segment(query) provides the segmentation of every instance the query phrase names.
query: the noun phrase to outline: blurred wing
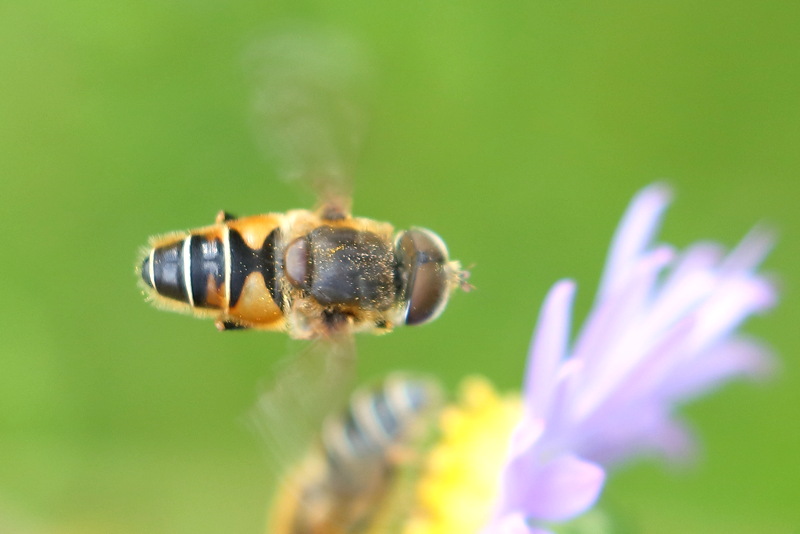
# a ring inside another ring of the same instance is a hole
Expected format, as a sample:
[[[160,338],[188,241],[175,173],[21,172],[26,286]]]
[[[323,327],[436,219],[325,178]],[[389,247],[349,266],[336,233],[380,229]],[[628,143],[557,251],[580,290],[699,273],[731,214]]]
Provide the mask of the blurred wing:
[[[252,77],[254,113],[258,140],[284,180],[299,182],[312,189],[319,197],[319,202],[341,204],[349,214],[352,175],[366,127],[366,115],[362,108],[368,94],[368,64],[364,53],[354,41],[338,33],[296,28],[276,33],[252,46],[249,51],[247,69]]]
[[[343,409],[354,383],[355,371],[355,345],[352,335],[343,335],[337,338],[316,340],[309,343],[298,353],[281,362],[272,383],[264,388],[250,414],[250,422],[264,440],[279,476],[286,471],[304,454],[310,450],[320,432],[324,418],[333,412]]]

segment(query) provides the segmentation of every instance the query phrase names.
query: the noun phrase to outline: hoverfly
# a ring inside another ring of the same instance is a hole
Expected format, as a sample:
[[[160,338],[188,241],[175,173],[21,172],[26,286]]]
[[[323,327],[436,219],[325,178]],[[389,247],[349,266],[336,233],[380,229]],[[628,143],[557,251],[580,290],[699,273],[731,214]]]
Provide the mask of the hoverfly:
[[[341,413],[329,415],[324,421],[316,444],[286,476],[272,504],[268,532],[272,534],[354,534],[385,531],[388,525],[406,516],[406,506],[392,496],[410,493],[398,487],[402,477],[398,476],[400,470],[412,471],[419,458],[413,454],[412,446],[424,436],[439,407],[440,396],[438,388],[428,380],[395,374],[389,377],[376,387],[357,391]]]
[[[257,110],[269,130],[265,137],[273,154],[277,154],[284,176],[315,187],[320,199],[317,210],[299,210],[238,218],[221,211],[212,226],[152,238],[138,268],[146,295],[158,307],[215,319],[218,329],[252,329],[285,331],[294,339],[326,338],[357,332],[385,333],[400,325],[419,325],[439,317],[455,287],[468,288],[467,274],[457,261],[451,261],[445,244],[433,231],[417,228],[396,232],[390,224],[350,215],[348,158],[359,120],[341,85],[353,65],[339,43],[285,35],[273,40],[259,51]]]

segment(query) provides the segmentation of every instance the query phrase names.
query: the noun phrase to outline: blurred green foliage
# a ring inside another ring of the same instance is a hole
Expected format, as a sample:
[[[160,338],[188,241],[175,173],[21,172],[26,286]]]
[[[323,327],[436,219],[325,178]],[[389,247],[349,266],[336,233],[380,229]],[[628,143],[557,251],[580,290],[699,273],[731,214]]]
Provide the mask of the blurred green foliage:
[[[454,256],[474,266],[475,293],[456,295],[445,315],[432,325],[359,341],[359,376],[378,376],[393,368],[436,373],[450,388],[464,375],[483,372],[503,388],[517,388],[538,307],[548,287],[561,276],[579,281],[579,318],[587,310],[613,228],[632,194],[646,183],[666,178],[678,192],[661,237],[681,245],[706,237],[732,245],[758,220],[776,226],[782,239],[766,265],[782,279],[784,302],[767,318],[752,321],[745,330],[768,340],[782,357],[782,370],[765,388],[739,383],[686,410],[704,443],[696,466],[676,471],[645,463],[613,476],[603,501],[634,531],[657,534],[674,532],[785,533],[800,524],[798,337],[793,325],[797,315],[800,149],[800,3],[788,1],[634,2],[407,2],[390,7],[362,1],[325,2],[44,0],[0,3],[0,214],[4,236],[0,274],[4,283],[0,325],[0,533],[262,532],[269,491],[270,451],[243,421],[257,393],[274,371],[274,363],[299,349],[281,334],[217,333],[210,323],[156,311],[142,301],[132,270],[137,251],[151,234],[210,223],[219,208],[243,215],[309,206],[313,199],[280,181],[254,143],[242,55],[248,44],[284,20],[335,27],[361,41],[373,58],[377,79],[367,143],[355,181],[355,213],[407,226],[428,226],[444,236]]]

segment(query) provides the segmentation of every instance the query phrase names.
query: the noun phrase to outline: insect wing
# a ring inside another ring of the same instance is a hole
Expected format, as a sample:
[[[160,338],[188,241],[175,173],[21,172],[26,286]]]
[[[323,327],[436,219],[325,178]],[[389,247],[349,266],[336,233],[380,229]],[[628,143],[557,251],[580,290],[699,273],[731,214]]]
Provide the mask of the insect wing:
[[[254,111],[257,138],[269,158],[273,160],[281,177],[287,181],[301,183],[316,192],[322,205],[332,204],[349,214],[352,177],[366,127],[366,115],[363,106],[369,91],[368,62],[362,49],[351,39],[331,31],[311,31],[307,29],[296,28],[276,33],[252,46],[248,55],[247,68],[252,78]]]
[[[252,425],[264,440],[277,470],[282,471],[307,452],[325,417],[344,406],[353,385],[355,373],[355,344],[352,335],[342,335],[334,338],[320,339],[304,343],[302,350],[280,362],[274,378],[259,396],[249,418]]]
[[[411,505],[415,482],[420,473],[422,457],[420,453],[425,444],[432,420],[440,406],[440,392],[436,384],[427,378],[395,373],[378,383],[361,387],[350,395],[348,403],[328,415],[316,431],[316,437],[302,459],[288,463],[271,508],[269,532],[280,534],[361,534],[398,531]]]
[[[355,370],[355,345],[352,335],[344,335],[332,338],[320,339],[305,344],[302,350],[281,362],[272,382],[259,396],[248,420],[266,443],[270,466],[273,470],[276,499],[270,510],[270,531],[274,534],[334,534],[346,531],[335,528],[337,523],[330,524],[331,529],[319,530],[318,516],[328,517],[332,515],[331,508],[335,503],[322,491],[328,479],[324,457],[319,454],[319,432],[326,417],[343,409],[353,385]]]

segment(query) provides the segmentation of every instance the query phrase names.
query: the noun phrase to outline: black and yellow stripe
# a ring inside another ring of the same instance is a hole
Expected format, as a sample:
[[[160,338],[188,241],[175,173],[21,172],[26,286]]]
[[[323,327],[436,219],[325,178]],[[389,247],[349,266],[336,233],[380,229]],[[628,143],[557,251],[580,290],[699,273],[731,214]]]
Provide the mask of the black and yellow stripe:
[[[260,274],[273,301],[280,307],[282,301],[280,285],[277,280],[280,272],[280,260],[275,256],[281,232],[276,228],[270,233],[259,248],[250,248],[240,232],[222,224],[218,232],[206,232],[188,235],[154,246],[143,260],[140,271],[143,282],[161,296],[197,308],[228,310],[236,306],[242,295],[247,278],[255,273]]]
[[[434,408],[438,400],[438,392],[429,381],[409,378],[401,375],[396,375],[387,379],[377,388],[356,393],[351,399],[343,415],[327,419],[322,434],[322,444],[332,481],[358,480],[373,461],[383,465],[387,461],[386,456],[392,448],[407,439],[412,426],[420,421],[422,415]]]

